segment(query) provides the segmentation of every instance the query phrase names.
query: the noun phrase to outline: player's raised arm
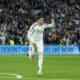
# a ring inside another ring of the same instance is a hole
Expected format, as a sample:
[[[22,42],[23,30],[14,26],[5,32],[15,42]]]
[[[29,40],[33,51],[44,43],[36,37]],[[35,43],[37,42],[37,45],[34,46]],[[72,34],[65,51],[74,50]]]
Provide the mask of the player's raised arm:
[[[55,15],[51,14],[51,24],[46,24],[45,28],[54,27],[55,27],[55,23],[54,16]]]

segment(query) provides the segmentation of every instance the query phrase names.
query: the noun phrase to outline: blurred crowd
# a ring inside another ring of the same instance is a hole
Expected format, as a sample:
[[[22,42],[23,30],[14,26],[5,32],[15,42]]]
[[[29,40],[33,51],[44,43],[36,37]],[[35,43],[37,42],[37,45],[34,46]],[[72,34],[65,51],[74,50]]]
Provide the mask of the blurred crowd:
[[[46,15],[45,21],[46,23],[50,23],[50,18],[51,14],[49,13],[53,13],[55,21],[56,24],[55,29],[45,29],[44,34],[44,42],[45,44],[58,45],[79,45],[80,43],[80,1],[78,0],[0,0],[0,44],[1,44],[5,45],[4,44],[8,45],[8,44],[12,45],[16,44],[17,45],[24,45],[28,44],[27,34],[28,30],[32,24],[35,20],[35,16],[40,12],[41,12]]]

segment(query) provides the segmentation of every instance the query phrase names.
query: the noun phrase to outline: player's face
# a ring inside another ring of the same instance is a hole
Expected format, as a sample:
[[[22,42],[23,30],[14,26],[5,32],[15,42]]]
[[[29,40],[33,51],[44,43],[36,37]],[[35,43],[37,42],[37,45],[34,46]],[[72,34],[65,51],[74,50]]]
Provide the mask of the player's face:
[[[41,25],[44,23],[44,19],[42,18],[41,17],[38,21],[38,24]]]

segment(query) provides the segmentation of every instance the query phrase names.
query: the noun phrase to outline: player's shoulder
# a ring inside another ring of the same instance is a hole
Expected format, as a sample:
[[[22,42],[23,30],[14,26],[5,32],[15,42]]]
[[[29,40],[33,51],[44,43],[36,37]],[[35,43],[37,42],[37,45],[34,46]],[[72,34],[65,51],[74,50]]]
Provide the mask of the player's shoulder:
[[[48,24],[44,23],[43,26],[44,24],[44,26]]]
[[[31,27],[34,27],[38,24],[36,22],[32,24]]]
[[[43,25],[44,29],[47,25],[45,22]]]

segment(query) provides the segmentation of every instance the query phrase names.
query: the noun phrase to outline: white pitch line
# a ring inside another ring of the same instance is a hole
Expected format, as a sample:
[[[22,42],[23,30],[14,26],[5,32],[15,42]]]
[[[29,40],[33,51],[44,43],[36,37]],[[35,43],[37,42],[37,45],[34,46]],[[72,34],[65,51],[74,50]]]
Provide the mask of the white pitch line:
[[[5,77],[0,77],[0,78],[4,78],[8,79],[13,78],[17,78],[25,80],[74,80],[76,79],[72,79],[60,78],[23,78],[22,75],[17,74],[7,73],[0,72],[0,74],[5,75],[10,75],[10,77],[6,77],[4,76]]]
[[[15,77],[18,78],[22,78],[22,75],[17,74],[7,73],[0,72],[0,74],[6,75],[10,75]]]

